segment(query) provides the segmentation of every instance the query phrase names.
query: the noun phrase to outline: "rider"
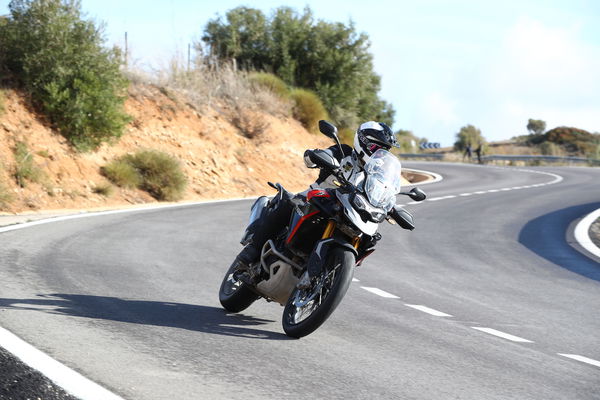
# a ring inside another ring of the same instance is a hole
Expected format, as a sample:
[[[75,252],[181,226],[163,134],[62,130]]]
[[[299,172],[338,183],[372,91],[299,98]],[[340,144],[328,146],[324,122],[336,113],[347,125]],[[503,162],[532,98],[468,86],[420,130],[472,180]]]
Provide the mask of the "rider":
[[[341,150],[336,144],[324,150],[306,150],[304,156],[305,163],[308,168],[315,168],[316,166],[310,159],[310,153],[315,152],[327,152],[339,161],[341,172],[348,181],[352,181],[357,174],[363,171],[364,166],[375,152],[382,148],[388,150],[393,146],[398,146],[396,138],[389,126],[381,122],[369,121],[360,125],[355,134],[354,141],[354,147],[345,144],[341,144]],[[284,228],[289,221],[292,210],[292,206],[287,198],[272,204],[265,209],[261,218],[252,223],[248,228],[253,234],[251,242],[237,255],[238,270],[246,270],[250,264],[258,261],[262,247],[266,241]],[[322,169],[316,181],[310,185],[310,189],[323,188],[335,188],[335,176]]]

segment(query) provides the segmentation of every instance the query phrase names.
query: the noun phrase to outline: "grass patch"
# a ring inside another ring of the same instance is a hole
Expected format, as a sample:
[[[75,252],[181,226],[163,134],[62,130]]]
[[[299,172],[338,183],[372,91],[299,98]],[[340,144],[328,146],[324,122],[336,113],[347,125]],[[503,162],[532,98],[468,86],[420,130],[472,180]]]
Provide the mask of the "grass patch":
[[[12,192],[11,192],[9,187],[7,186],[2,182],[0,182],[0,209],[4,209],[8,207],[8,206],[12,201],[14,197]]]
[[[5,110],[5,95],[4,90],[0,89],[0,116],[4,114]]]
[[[26,143],[20,141],[16,143],[14,150],[15,160],[15,170],[13,175],[18,185],[22,187],[26,186],[27,182],[41,183],[43,181],[44,175],[42,171],[34,162],[33,153],[29,151]]]
[[[143,150],[133,154],[128,154],[114,161],[102,168],[102,173],[110,180],[114,183],[120,186],[135,187],[146,191],[155,198],[159,200],[173,201],[181,198],[185,190],[187,184],[187,180],[181,168],[179,161],[173,157],[165,153],[154,150]]]

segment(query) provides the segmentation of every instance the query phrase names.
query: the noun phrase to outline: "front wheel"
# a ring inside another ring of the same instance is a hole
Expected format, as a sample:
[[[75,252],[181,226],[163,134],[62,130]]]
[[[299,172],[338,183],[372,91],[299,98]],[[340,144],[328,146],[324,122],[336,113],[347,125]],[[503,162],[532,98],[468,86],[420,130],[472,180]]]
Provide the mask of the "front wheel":
[[[298,338],[305,336],[311,333],[324,323],[339,304],[350,286],[354,272],[355,258],[351,252],[338,248],[333,248],[330,252],[323,272],[315,280],[309,289],[295,289],[288,300],[284,310],[282,322],[284,330],[288,336]]]
[[[236,263],[235,260],[226,273],[219,290],[219,299],[222,306],[227,310],[231,312],[239,312],[244,310],[250,306],[255,301],[260,297],[253,292],[253,291],[237,278],[236,272]]]

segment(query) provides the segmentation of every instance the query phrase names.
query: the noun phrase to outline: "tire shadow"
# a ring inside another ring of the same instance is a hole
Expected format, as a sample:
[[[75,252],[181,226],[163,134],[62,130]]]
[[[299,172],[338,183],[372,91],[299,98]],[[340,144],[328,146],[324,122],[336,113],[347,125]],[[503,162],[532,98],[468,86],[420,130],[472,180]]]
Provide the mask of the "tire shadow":
[[[566,233],[569,226],[573,221],[584,216],[600,207],[600,203],[590,203],[561,209],[541,216],[528,222],[519,233],[519,242],[538,255],[551,262],[561,267],[590,279],[600,281],[600,264],[582,254],[569,245],[566,238]]]
[[[131,300],[113,297],[71,294],[38,295],[35,299],[18,299],[0,298],[0,309],[28,310],[47,313],[136,324],[169,327],[213,334],[258,339],[281,340],[292,339],[281,333],[256,328],[275,321],[252,317],[242,314],[231,314],[221,308],[199,305],[155,301]]]

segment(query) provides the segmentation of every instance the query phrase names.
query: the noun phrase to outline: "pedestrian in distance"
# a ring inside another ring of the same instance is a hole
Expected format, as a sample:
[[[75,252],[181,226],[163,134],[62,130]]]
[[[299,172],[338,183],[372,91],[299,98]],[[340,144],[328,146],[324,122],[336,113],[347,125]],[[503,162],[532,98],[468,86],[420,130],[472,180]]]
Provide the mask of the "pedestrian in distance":
[[[476,156],[477,154],[478,163],[481,164],[482,164],[482,158],[481,160],[482,150],[482,144],[480,143],[478,147],[475,150]]]
[[[465,158],[466,156],[470,162],[472,158],[472,151],[470,143],[469,145],[468,143],[465,149],[465,153],[463,155],[463,162]]]

